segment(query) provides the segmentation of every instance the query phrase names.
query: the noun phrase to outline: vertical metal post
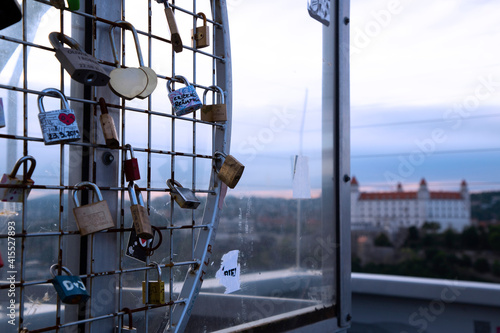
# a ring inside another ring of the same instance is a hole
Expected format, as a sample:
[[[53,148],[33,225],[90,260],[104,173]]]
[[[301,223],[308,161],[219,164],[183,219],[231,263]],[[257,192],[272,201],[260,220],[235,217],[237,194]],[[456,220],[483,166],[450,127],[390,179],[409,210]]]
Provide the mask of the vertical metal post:
[[[324,235],[335,235],[334,239],[324,239],[326,244],[334,242],[336,256],[329,255],[327,250],[323,255],[324,285],[335,285],[334,300],[336,304],[338,323],[339,327],[349,327],[351,314],[350,276],[351,272],[350,255],[350,161],[349,131],[350,125],[349,114],[350,110],[349,93],[349,0],[331,0],[331,25],[323,27],[323,118],[323,173],[322,213]]]

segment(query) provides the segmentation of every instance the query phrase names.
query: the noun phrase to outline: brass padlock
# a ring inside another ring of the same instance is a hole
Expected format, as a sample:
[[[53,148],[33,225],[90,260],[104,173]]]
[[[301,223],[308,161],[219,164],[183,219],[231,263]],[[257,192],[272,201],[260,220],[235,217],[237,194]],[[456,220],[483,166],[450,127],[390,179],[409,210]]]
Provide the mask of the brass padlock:
[[[77,225],[82,236],[115,227],[115,224],[111,215],[107,202],[103,198],[99,188],[93,183],[87,181],[83,181],[75,185],[76,189],[73,190],[73,199],[76,207],[73,210]],[[98,202],[93,203],[81,206],[77,197],[77,193],[79,187],[87,187],[93,190],[93,196],[97,195]]]
[[[128,308],[123,308],[122,311],[126,313],[124,314],[128,314],[128,321],[129,323],[127,327],[124,323],[122,326],[123,327],[115,327],[115,333],[138,332],[137,331],[137,329],[133,327],[133,318],[131,310]]]
[[[42,91],[43,95],[39,95],[38,100],[39,113],[38,116],[45,145],[57,144],[77,141],[80,140],[80,134],[75,115],[73,110],[69,106],[68,102],[64,94],[60,91],[54,88],[47,88]],[[46,112],[43,105],[43,99],[45,95],[50,95],[61,98],[64,105],[64,109]]]
[[[179,182],[175,180],[169,179],[166,183],[170,189],[170,193],[173,198],[181,208],[192,209],[196,209],[200,205],[200,201],[197,199],[192,190],[183,187]]]
[[[172,9],[169,4],[168,0],[155,0],[159,3],[163,3],[165,7],[165,9],[164,9],[168,25],[170,30],[171,36],[171,41],[174,52],[178,53],[182,51],[183,49],[183,45],[181,37],[176,23],[175,16]]]
[[[31,155],[26,155],[18,160],[15,165],[10,175],[4,173],[1,181],[0,179],[0,184],[17,185],[23,185],[27,186],[26,190],[26,197],[28,196],[31,190],[30,186],[35,184],[31,178],[35,168],[36,164],[36,160]],[[17,187],[10,188],[8,187],[0,188],[0,200],[6,202],[23,202],[24,197],[23,194],[23,188]],[[22,164],[28,161],[32,162],[31,163],[30,167],[24,179],[16,177],[18,170]]]
[[[116,21],[115,25],[111,25],[109,32],[112,51],[117,68],[111,71],[110,76],[109,86],[113,92],[122,97],[130,100],[136,97],[143,99],[147,97],[153,92],[157,85],[157,75],[151,68],[144,66],[138,35],[136,30],[133,25],[125,21]],[[140,68],[135,68],[131,67],[127,68],[120,68],[120,63],[115,45],[113,29],[117,26],[131,31],[134,39]]]
[[[220,87],[216,86],[211,86],[203,93],[203,105],[201,109],[201,120],[211,122],[222,122],[227,121],[227,110],[224,97],[224,92]],[[219,99],[219,103],[211,105],[206,105],[206,95],[209,89],[215,89],[219,94],[220,98]]]
[[[143,239],[149,239],[153,238],[153,233],[149,218],[148,212],[146,208],[140,191],[137,184],[132,181],[130,181],[128,185],[128,190],[131,203],[131,208],[130,206],[134,226],[135,230],[137,236]]]
[[[143,304],[164,304],[165,300],[164,281],[161,280],[161,268],[159,264],[154,262],[149,265],[152,266],[156,266],[158,271],[158,280],[154,282],[146,281],[142,281],[142,288]],[[146,287],[147,289],[147,295],[146,297]]]
[[[209,28],[207,25],[207,19],[205,14],[201,12],[200,12],[195,16],[196,20],[200,15],[203,20],[203,26],[199,27],[196,27],[196,31],[195,32],[192,28],[192,37],[191,35],[192,42],[192,46],[198,49],[202,48],[207,47],[210,45],[210,35]]]
[[[119,148],[119,140],[114,121],[111,115],[109,114],[105,100],[101,97],[99,100],[99,103],[101,111],[100,121],[103,134],[105,139],[106,145],[111,148]]]
[[[220,155],[225,159],[223,163],[218,172],[218,178],[228,186],[228,187],[233,188],[237,185],[243,173],[245,166],[237,160],[231,155],[226,154],[222,152],[215,152],[215,158],[218,159]]]
[[[95,57],[83,51],[83,50],[76,40],[58,32],[53,32],[49,34],[49,41],[55,49],[55,56],[73,79],[76,81],[86,85],[99,86],[106,85],[110,79],[107,73]],[[63,44],[68,44],[71,48],[64,48]]]

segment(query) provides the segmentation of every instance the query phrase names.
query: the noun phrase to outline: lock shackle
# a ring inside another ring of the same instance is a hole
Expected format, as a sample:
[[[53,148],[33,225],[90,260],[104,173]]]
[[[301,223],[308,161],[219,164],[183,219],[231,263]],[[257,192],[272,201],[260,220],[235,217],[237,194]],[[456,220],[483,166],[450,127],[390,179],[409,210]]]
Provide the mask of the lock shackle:
[[[133,147],[129,144],[127,144],[124,146],[127,152],[128,150],[130,151],[131,159],[134,159],[135,158],[134,153]]]
[[[126,21],[119,20],[114,22],[116,25],[111,25],[109,32],[111,44],[111,47],[116,66],[117,65],[119,66],[120,63],[117,52],[113,32],[114,28],[117,26],[121,27],[123,29],[129,30],[132,32],[135,44],[140,67],[144,67],[144,63],[140,46],[137,32],[134,26],[130,23]]]
[[[91,182],[87,181],[83,181],[75,185],[76,188],[73,191],[73,199],[76,207],[80,207],[80,203],[78,199],[77,194],[80,186],[81,187],[85,187],[89,188],[94,191],[95,194],[97,195],[98,201],[103,201],[102,193],[97,185]]]
[[[128,315],[128,319],[129,323],[128,325],[130,330],[134,329],[133,328],[133,320],[132,311],[128,308],[126,307],[121,310],[122,311]],[[125,326],[124,324],[123,326]]]
[[[167,81],[167,88],[169,93],[173,92],[172,91],[171,84],[173,82],[178,82],[183,83],[187,86],[190,86],[190,84],[188,80],[183,76],[179,75],[176,75]]]
[[[161,269],[160,265],[156,262],[152,262],[148,265],[151,266],[156,267],[158,272],[158,282],[161,282]]]
[[[26,179],[31,179],[33,173],[36,165],[36,161],[34,157],[30,155],[26,155],[26,156],[21,157],[16,163],[9,177],[14,179],[21,165],[22,164],[28,161],[32,162],[31,163],[30,167],[26,175]]]
[[[43,90],[41,95],[38,96],[38,102],[39,112],[45,112],[45,110],[43,104],[43,98],[46,96],[51,96],[58,97],[62,99],[64,105],[63,109],[70,109],[69,104],[65,96],[60,90],[53,88],[48,88]]]
[[[151,226],[153,230],[153,241],[155,232],[157,232],[159,237],[158,244],[153,247],[151,241],[151,248],[146,248],[147,254],[149,256],[153,255],[154,251],[159,248],[163,241],[163,237],[160,229],[157,227],[153,225],[151,225]]]
[[[98,103],[99,101],[99,104],[101,111],[102,114],[109,114],[106,103],[105,99],[102,97],[100,97]]]
[[[138,185],[133,182],[135,181],[130,181],[128,184],[128,191],[132,205],[139,205],[145,207],[144,201]]]
[[[62,49],[64,45],[65,44],[69,45],[71,49],[79,50],[80,51],[84,52],[80,44],[74,39],[64,34],[57,32],[51,32],[49,35],[49,40],[52,46],[56,49]]]
[[[206,105],[206,96],[209,90],[210,91],[214,91],[217,93],[218,91],[220,98],[220,104],[224,104],[225,103],[224,92],[220,87],[212,85],[213,86],[209,86],[208,89],[205,90],[203,94],[203,104]]]
[[[53,277],[57,276],[56,275],[55,271],[59,266],[59,264],[55,264],[50,267],[50,272]],[[65,266],[61,266],[61,270],[65,272],[68,276],[72,276],[72,274],[70,270],[66,267]]]
[[[177,181],[172,179],[168,179],[166,182],[167,186],[169,187],[171,191],[176,191],[175,184],[178,187],[183,188],[183,186]]]
[[[201,17],[203,20],[203,25],[206,26],[207,24],[207,19],[206,15],[202,12],[200,12],[196,14],[195,19],[197,20],[201,15]]]

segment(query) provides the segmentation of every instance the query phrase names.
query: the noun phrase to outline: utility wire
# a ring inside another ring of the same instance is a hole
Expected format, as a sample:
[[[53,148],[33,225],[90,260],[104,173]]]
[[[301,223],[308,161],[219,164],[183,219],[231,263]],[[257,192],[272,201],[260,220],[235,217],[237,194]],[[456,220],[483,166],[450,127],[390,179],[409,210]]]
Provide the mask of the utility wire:
[[[430,152],[427,154],[424,152],[421,153],[428,155],[445,154],[449,154],[472,153],[478,153],[487,152],[500,151],[500,147],[495,148],[474,149],[452,150],[447,150]],[[406,155],[413,154],[411,153],[406,152],[403,152],[399,153],[393,153],[379,154],[359,155],[355,155],[351,156],[352,159],[367,158],[371,158],[388,157]]]

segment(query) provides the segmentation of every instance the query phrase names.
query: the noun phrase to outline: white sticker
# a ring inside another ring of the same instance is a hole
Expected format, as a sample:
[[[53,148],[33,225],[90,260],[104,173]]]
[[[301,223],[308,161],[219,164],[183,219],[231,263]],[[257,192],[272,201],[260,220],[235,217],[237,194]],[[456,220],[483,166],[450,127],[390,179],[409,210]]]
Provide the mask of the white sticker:
[[[231,293],[236,291],[240,289],[240,264],[238,264],[238,260],[239,250],[233,250],[223,255],[222,259],[221,268],[217,272],[215,276],[219,281],[219,283],[226,287],[225,294]]]
[[[293,199],[310,199],[311,197],[310,181],[309,176],[308,157],[300,155],[295,155],[293,166]]]

